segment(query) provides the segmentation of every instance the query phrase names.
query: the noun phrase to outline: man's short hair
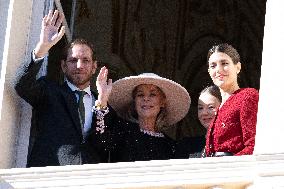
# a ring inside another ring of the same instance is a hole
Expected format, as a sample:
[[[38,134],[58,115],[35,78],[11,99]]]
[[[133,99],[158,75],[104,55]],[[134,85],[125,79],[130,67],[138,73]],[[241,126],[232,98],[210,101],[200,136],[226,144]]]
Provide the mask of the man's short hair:
[[[88,46],[91,50],[92,54],[92,60],[95,61],[96,59],[96,57],[94,49],[94,45],[88,41],[82,38],[78,38],[67,44],[63,50],[62,54],[61,55],[61,60],[66,60],[67,58],[68,53],[70,49],[71,49],[76,45],[84,45]]]

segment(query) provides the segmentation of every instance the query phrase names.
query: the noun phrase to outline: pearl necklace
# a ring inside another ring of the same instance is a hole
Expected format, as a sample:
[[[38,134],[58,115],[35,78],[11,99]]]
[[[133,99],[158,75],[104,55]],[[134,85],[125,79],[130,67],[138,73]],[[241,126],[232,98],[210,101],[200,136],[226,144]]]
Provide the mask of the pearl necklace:
[[[164,134],[159,132],[158,133],[156,132],[147,130],[140,128],[140,131],[144,133],[145,134],[147,134],[151,136],[158,137],[164,137]]]

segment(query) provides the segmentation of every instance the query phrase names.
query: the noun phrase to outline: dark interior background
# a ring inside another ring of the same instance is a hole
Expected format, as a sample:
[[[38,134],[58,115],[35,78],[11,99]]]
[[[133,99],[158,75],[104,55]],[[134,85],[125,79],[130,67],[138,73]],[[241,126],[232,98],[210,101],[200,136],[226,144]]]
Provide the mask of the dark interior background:
[[[197,120],[197,101],[199,93],[203,88],[212,83],[207,71],[206,59],[208,50],[212,45],[225,42],[233,45],[239,52],[241,56],[242,69],[239,79],[240,87],[253,87],[259,90],[260,79],[263,37],[266,0],[218,0],[214,1],[210,0],[77,0],[75,11],[74,28],[73,38],[84,38],[94,43],[99,65],[99,67],[106,65],[110,70],[110,76],[114,81],[125,76],[136,75],[145,72],[153,72],[159,75],[173,80],[184,86],[188,91],[192,100],[190,111],[184,119],[166,131],[172,138],[181,138],[185,136],[195,136],[204,135],[206,131]],[[58,61],[58,53],[66,41],[66,37],[51,50],[49,61],[48,75],[52,80],[62,81],[62,75]],[[70,19],[72,7],[72,0],[61,0],[67,21],[70,25]]]

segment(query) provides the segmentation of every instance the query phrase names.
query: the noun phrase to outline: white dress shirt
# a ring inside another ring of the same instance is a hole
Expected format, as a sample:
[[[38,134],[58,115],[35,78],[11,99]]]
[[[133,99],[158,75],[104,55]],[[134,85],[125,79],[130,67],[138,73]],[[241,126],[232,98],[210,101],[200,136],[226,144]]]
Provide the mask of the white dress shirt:
[[[83,90],[84,91],[88,94],[84,95],[83,99],[85,110],[85,120],[83,134],[84,136],[88,132],[91,127],[92,119],[93,112],[92,111],[93,102],[94,102],[93,98],[94,98],[91,92],[90,87],[89,85],[88,87]],[[76,87],[76,86],[71,83],[66,79],[67,84],[72,91],[75,92],[77,90],[81,90]],[[76,92],[77,101],[79,100],[79,96]]]

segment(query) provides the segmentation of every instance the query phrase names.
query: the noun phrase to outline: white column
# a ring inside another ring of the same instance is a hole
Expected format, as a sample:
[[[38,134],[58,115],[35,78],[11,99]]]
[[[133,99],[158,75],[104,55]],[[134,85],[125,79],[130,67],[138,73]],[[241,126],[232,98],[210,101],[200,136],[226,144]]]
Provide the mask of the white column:
[[[3,57],[4,45],[5,39],[5,35],[7,23],[8,10],[9,4],[9,0],[5,1],[0,1],[0,31],[0,59],[1,61]],[[0,72],[1,70],[1,66],[2,62],[0,62]],[[1,78],[1,74],[0,76]]]
[[[284,153],[284,87],[284,26],[283,22],[284,12],[284,1],[274,0],[269,0],[266,4],[266,10],[264,34],[263,49],[260,86],[260,94],[258,114],[258,118],[255,149],[254,154]]]
[[[33,0],[11,0],[5,3],[6,6],[0,6],[0,11],[2,12],[2,7],[7,9],[1,13],[1,19],[7,22],[3,25],[2,20],[0,24],[5,26],[5,30],[1,29],[1,33],[5,36],[2,41],[3,47],[3,51],[1,51],[1,69],[0,92],[0,147],[1,151],[0,160],[0,168],[9,168],[15,166],[16,156],[16,150],[15,146],[17,142],[17,137],[19,129],[19,120],[21,107],[19,103],[19,99],[13,87],[13,81],[15,77],[15,73],[18,66],[24,61],[29,33],[30,22],[32,10],[31,9]]]
[[[27,158],[29,141],[31,120],[31,106],[20,98],[19,102],[22,108],[17,110],[21,112],[21,116],[18,119],[18,134],[17,139],[15,159],[16,161],[14,167],[26,167]],[[30,52],[35,48],[36,44],[39,39],[41,24],[42,18],[44,14],[47,14],[48,10],[52,8],[53,3],[52,0],[37,0],[32,2],[32,9],[28,10],[29,12],[29,25],[30,25],[28,33],[26,40],[28,40],[27,45],[25,51],[25,56],[22,60],[29,61],[30,56]],[[16,63],[18,65],[24,62],[22,61]],[[16,72],[16,70],[13,71]],[[26,36],[21,36],[24,37]]]

